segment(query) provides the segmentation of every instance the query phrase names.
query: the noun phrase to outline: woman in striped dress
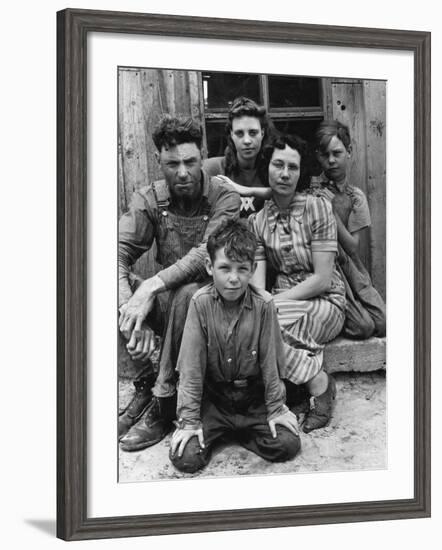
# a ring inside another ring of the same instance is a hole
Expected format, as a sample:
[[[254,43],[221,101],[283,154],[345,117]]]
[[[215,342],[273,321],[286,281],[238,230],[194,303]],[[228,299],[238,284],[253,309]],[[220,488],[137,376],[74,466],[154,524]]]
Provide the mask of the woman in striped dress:
[[[265,287],[266,270],[269,266],[277,273],[273,291],[286,352],[286,372],[280,375],[293,384],[305,384],[312,397],[310,410],[302,427],[305,432],[325,426],[331,418],[332,403],[336,392],[334,379],[323,370],[323,350],[325,344],[336,337],[342,329],[345,317],[345,287],[335,264],[337,248],[337,228],[330,203],[326,199],[296,191],[306,183],[306,166],[301,163],[306,151],[304,142],[296,136],[282,136],[273,137],[264,154],[269,162],[268,173],[272,196],[261,211],[250,217],[251,223],[259,244],[256,257],[258,265],[254,281],[257,286]]]

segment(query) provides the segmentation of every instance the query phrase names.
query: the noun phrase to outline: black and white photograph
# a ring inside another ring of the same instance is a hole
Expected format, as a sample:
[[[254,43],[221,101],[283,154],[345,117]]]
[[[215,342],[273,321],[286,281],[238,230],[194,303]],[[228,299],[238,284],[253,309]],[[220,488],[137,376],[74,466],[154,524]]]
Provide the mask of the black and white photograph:
[[[387,468],[386,401],[388,382],[386,319],[386,99],[388,81],[328,76],[279,75],[119,66],[118,71],[118,326],[118,479],[119,483],[262,475],[380,470]]]

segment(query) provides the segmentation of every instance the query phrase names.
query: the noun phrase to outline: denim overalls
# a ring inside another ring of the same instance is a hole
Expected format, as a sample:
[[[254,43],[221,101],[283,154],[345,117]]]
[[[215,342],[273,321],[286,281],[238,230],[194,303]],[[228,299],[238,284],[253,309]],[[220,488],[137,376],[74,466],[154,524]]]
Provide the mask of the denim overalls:
[[[162,334],[162,344],[157,381],[153,389],[153,394],[158,397],[168,397],[174,395],[176,391],[176,381],[175,368],[181,343],[182,334],[190,301],[194,293],[202,286],[208,282],[207,277],[200,280],[187,284],[176,289],[164,292],[157,296],[154,310],[148,320],[155,332]],[[153,183],[153,189],[158,209],[156,244],[157,244],[157,261],[165,268],[170,266],[187,254],[192,248],[199,245],[202,241],[209,221],[210,206],[206,199],[198,216],[188,217],[179,215],[170,211],[170,195],[166,182],[162,180]]]

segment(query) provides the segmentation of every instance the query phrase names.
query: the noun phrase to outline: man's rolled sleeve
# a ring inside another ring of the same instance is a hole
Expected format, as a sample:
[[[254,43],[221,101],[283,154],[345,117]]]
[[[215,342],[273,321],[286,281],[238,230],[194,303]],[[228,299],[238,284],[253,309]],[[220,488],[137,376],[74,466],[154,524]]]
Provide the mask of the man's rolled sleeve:
[[[284,384],[281,377],[285,370],[285,357],[281,333],[273,300],[267,303],[263,309],[261,324],[259,351],[260,365],[264,383],[265,391],[265,399],[267,410],[267,417],[269,421],[288,410],[285,404],[286,396]]]
[[[147,200],[138,192],[134,192],[129,211],[122,215],[119,222],[118,268],[119,276],[119,307],[129,300],[132,294],[128,278],[131,266],[135,263],[138,258],[152,246],[154,235],[153,214]]]
[[[195,299],[192,299],[190,304],[184,329],[181,347],[177,363],[177,369],[179,372],[179,378],[177,408],[177,417],[179,422],[183,422],[186,425],[200,425],[201,421],[201,405],[207,361],[206,331],[201,320],[201,315],[198,309]]]
[[[182,258],[177,261],[172,265],[160,271],[157,275],[161,278],[165,285],[166,289],[172,289],[187,283],[199,280],[205,277],[205,259],[207,255],[206,243],[210,234],[220,225],[229,219],[239,219],[240,197],[236,192],[227,188],[224,184],[218,183],[218,195],[215,203],[212,208],[212,212],[202,242],[197,246],[193,248]]]

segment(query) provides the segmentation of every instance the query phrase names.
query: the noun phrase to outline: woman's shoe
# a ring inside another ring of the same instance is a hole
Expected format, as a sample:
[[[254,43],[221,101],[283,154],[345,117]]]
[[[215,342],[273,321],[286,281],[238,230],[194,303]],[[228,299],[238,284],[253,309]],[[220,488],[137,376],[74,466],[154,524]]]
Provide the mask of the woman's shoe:
[[[303,427],[303,432],[308,433],[316,429],[325,427],[330,421],[332,414],[332,407],[336,394],[336,385],[334,379],[328,374],[328,385],[326,391],[322,394],[318,396],[312,396],[310,399],[310,409],[304,422]]]

